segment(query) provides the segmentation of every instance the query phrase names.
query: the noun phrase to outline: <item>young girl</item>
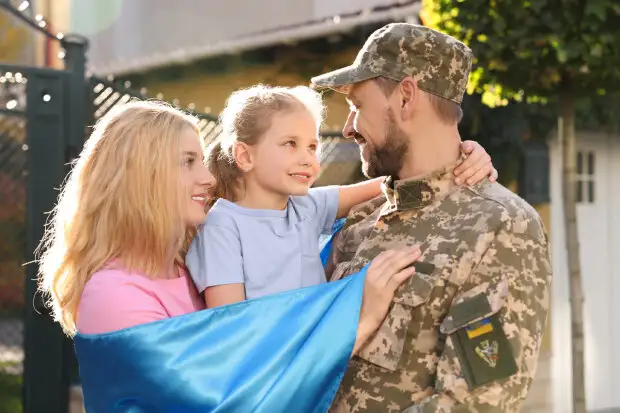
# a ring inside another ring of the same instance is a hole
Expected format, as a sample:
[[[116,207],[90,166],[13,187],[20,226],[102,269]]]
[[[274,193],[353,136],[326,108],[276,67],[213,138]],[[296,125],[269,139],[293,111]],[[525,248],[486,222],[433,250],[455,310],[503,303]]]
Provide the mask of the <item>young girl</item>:
[[[216,199],[202,227],[188,250],[186,263],[197,287],[203,293],[207,307],[215,307],[285,291],[315,285],[326,281],[319,249],[319,236],[330,232],[336,219],[346,216],[352,207],[380,195],[381,178],[353,185],[311,188],[319,172],[318,152],[319,148],[318,131],[323,119],[324,108],[320,94],[306,87],[272,87],[258,85],[232,93],[221,116],[222,138],[212,146],[208,158],[208,165],[218,181],[213,192]]]

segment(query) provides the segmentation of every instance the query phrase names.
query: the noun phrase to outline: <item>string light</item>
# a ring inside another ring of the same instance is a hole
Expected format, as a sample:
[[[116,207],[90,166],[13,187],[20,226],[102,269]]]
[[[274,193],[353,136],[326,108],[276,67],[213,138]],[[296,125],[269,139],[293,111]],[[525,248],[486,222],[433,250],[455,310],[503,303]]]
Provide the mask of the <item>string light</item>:
[[[21,12],[23,12],[27,10],[30,5],[31,4],[27,1],[22,1],[20,5],[19,5],[17,9]]]
[[[28,25],[49,38],[60,41],[64,38],[64,34],[60,33],[55,33],[49,30],[49,24],[42,14],[36,14],[33,19],[27,12],[32,10],[30,1],[24,0],[20,1],[0,1],[0,7],[24,22]]]
[[[13,84],[26,84],[27,82],[27,78],[21,73],[4,72],[4,73],[0,72],[0,84],[4,84],[8,83]]]

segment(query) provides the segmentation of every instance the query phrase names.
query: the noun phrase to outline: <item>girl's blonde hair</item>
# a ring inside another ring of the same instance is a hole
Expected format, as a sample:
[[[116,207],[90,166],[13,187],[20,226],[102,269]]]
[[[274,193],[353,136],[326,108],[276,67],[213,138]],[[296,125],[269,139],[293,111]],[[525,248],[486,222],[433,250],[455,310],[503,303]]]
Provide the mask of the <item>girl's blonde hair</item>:
[[[220,116],[222,131],[221,135],[208,149],[207,161],[210,171],[215,176],[216,184],[212,191],[212,203],[220,197],[234,202],[239,199],[242,182],[242,173],[236,163],[234,156],[234,150],[235,142],[242,142],[248,145],[256,145],[271,125],[273,115],[277,113],[302,109],[308,110],[316,121],[317,133],[322,122],[325,110],[321,95],[317,92],[305,86],[289,87],[275,87],[259,84],[249,88],[236,91],[228,98],[226,106]]]
[[[113,259],[119,259],[121,265],[129,271],[137,271],[155,277],[162,273],[173,257],[179,261],[179,252],[192,235],[183,223],[179,189],[179,178],[181,161],[179,136],[188,130],[198,132],[197,119],[162,103],[148,102],[131,102],[110,112],[99,120],[75,163],[61,192],[58,203],[53,211],[40,248],[40,288],[48,296],[54,317],[69,335],[75,334],[78,304],[86,283],[93,274]]]

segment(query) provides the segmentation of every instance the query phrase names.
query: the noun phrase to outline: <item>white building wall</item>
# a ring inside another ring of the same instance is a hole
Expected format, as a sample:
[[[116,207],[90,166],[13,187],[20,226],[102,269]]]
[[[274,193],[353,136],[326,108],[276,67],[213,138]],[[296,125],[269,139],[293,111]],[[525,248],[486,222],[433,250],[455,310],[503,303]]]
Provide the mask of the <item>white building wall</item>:
[[[620,407],[620,355],[618,351],[620,340],[620,137],[601,134],[579,133],[577,150],[582,153],[584,162],[582,172],[579,176],[585,184],[583,194],[585,199],[577,207],[582,275],[585,298],[585,350],[587,407],[591,411]],[[571,354],[571,335],[569,285],[566,257],[561,189],[561,149],[556,141],[550,144],[552,214],[551,219],[551,236],[554,272],[552,291],[552,368],[555,413],[568,413],[572,411]],[[593,171],[588,170],[587,160],[590,153],[593,157]],[[589,199],[587,187],[593,181],[593,200]]]

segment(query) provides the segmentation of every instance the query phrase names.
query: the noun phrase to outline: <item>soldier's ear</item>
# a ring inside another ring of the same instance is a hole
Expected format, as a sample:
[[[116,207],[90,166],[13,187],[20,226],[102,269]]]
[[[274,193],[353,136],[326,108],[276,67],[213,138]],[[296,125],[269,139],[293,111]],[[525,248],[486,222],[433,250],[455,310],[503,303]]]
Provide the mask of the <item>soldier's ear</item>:
[[[400,88],[400,94],[399,94],[401,114],[404,121],[408,119],[412,116],[417,101],[419,97],[419,89],[417,85],[417,82],[414,78],[407,76],[400,83],[399,90]]]

